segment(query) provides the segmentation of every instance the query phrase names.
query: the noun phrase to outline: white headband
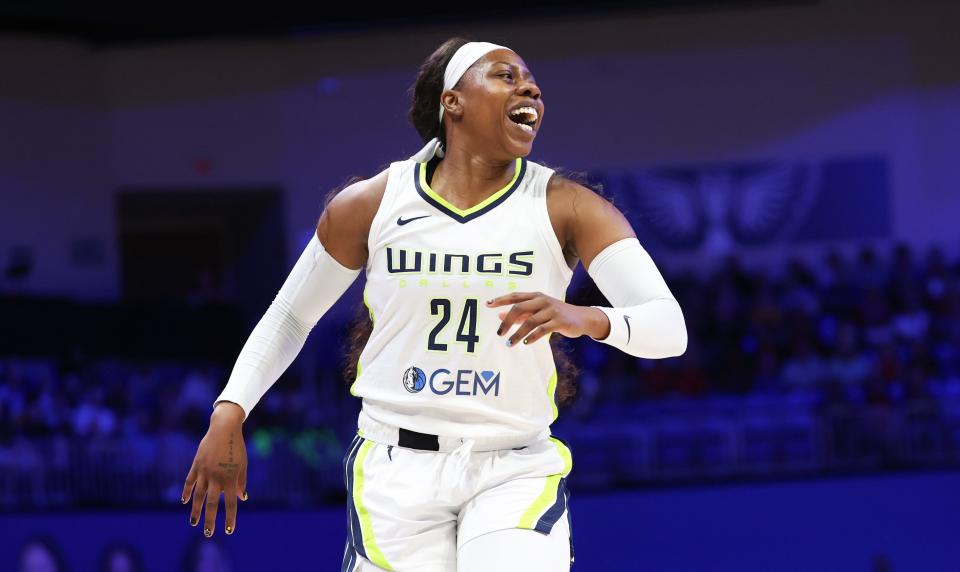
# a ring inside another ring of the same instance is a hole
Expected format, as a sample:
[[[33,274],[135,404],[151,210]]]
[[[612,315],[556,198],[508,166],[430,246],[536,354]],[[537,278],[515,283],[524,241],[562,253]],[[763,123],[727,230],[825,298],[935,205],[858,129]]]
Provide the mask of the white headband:
[[[441,94],[445,91],[453,88],[463,75],[471,66],[488,52],[498,49],[514,50],[507,47],[488,42],[468,42],[459,48],[450,59],[444,71],[444,83]],[[428,161],[434,156],[443,157],[444,153],[438,137],[434,137],[419,151],[410,158],[421,162]],[[438,125],[442,125],[442,120],[444,109],[441,103],[439,111]]]

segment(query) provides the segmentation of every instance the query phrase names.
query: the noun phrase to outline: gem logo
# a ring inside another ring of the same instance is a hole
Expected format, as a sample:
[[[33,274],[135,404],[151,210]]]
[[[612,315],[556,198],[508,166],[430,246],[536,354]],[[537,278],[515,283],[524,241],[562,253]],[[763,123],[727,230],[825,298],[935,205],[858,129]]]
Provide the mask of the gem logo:
[[[418,393],[425,389],[435,395],[441,396],[445,395],[468,396],[488,395],[499,398],[500,388],[500,372],[489,370],[455,369],[438,368],[428,374],[420,368],[411,366],[404,371],[402,381],[406,390],[411,393]]]
[[[500,378],[500,372],[487,370],[477,371],[470,369],[458,369],[454,371],[444,368],[439,368],[430,373],[428,386],[435,395],[475,396],[479,394],[499,396]]]
[[[411,366],[404,372],[402,381],[406,390],[411,393],[418,393],[426,386],[426,377],[424,373],[419,367]]]

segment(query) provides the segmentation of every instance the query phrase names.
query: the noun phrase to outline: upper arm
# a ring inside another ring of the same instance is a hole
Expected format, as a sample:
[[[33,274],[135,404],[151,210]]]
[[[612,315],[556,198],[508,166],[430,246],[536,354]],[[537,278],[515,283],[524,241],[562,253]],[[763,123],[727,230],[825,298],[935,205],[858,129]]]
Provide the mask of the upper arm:
[[[602,250],[611,244],[625,238],[636,237],[634,230],[622,212],[605,198],[588,187],[561,176],[553,176],[550,181],[551,189],[561,206],[565,223],[568,246],[580,260],[585,269],[589,269],[591,262]]]
[[[389,168],[370,178],[352,183],[337,193],[325,207],[318,222],[316,233],[325,250],[339,263],[351,269],[362,269],[366,264],[368,253],[367,243],[371,224],[380,204],[385,190]]]

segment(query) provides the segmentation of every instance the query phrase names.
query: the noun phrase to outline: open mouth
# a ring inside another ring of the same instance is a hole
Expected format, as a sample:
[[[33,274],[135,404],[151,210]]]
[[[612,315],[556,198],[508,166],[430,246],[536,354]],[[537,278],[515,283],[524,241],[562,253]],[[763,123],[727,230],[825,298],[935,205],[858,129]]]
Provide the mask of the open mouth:
[[[532,107],[526,106],[508,112],[507,116],[510,121],[528,133],[534,133],[535,131],[534,127],[538,119],[538,111]]]

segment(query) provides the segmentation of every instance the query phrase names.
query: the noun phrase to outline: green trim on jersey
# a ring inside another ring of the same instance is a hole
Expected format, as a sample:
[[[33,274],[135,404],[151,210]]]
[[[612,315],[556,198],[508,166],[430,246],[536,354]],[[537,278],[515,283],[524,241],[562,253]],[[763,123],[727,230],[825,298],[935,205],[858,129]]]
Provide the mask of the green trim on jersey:
[[[572,457],[568,448],[559,440],[552,436],[548,438],[553,443],[564,462],[564,466],[561,472],[546,477],[543,490],[523,514],[517,526],[519,528],[533,529],[544,512],[556,502],[559,492],[559,483],[560,479],[567,476],[572,469]]]
[[[362,497],[364,483],[363,464],[365,459],[375,442],[367,440],[361,446],[354,465],[354,478],[353,499],[361,526],[363,545],[369,560],[381,568],[388,570],[393,570],[380,549],[376,543],[370,514],[363,502]]]
[[[547,390],[548,397],[550,401],[552,413],[552,418],[551,423],[558,418],[558,409],[556,403],[555,396],[558,379],[558,373],[555,368],[549,380]]]
[[[427,173],[429,162],[420,162],[416,164],[414,172],[414,181],[418,192],[424,199],[435,207],[459,222],[464,223],[487,212],[505,200],[520,184],[525,174],[527,162],[524,157],[516,157],[515,162],[514,174],[509,183],[478,204],[466,209],[460,209],[446,200],[432,189],[427,182]]]
[[[355,392],[355,387],[359,379],[362,372],[362,367],[358,357],[357,366],[357,370],[356,377],[349,390],[349,393],[354,396],[358,396]],[[366,283],[363,292],[363,301],[368,310],[368,312],[371,322],[375,324],[375,318],[374,313],[368,301],[366,287]]]

